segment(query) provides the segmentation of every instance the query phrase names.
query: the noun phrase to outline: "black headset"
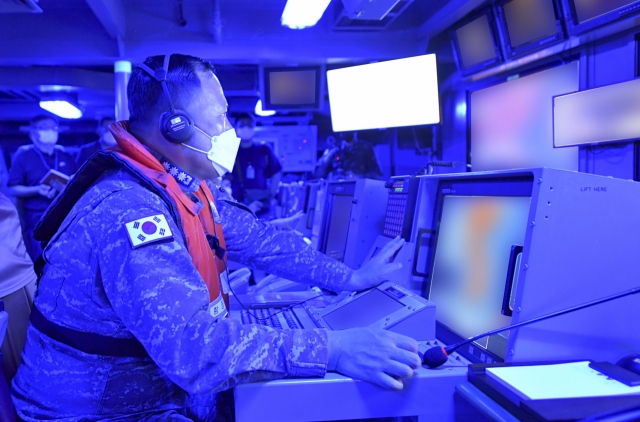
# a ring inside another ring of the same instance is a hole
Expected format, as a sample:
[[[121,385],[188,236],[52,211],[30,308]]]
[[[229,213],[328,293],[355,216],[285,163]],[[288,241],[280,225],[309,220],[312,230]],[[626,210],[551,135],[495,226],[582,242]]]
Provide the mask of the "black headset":
[[[194,130],[194,122],[190,115],[185,110],[176,109],[173,105],[166,81],[170,59],[171,55],[165,55],[164,60],[163,67],[153,70],[148,66],[143,63],[137,66],[150,75],[156,80],[161,83],[164,94],[170,104],[170,109],[166,111],[160,116],[159,123],[159,129],[165,139],[172,143],[179,144],[183,143],[189,140],[193,134]]]

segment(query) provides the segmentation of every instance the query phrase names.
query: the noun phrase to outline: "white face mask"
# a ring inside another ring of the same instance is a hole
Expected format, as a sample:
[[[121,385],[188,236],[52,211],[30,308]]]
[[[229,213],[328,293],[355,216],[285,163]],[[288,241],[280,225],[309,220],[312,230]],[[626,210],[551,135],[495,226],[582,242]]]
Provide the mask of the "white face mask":
[[[56,144],[58,140],[58,132],[55,130],[38,130],[38,141],[44,144]]]
[[[207,151],[198,149],[186,144],[182,144],[186,147],[193,150],[207,155],[218,175],[223,176],[226,172],[232,172],[240,142],[240,138],[237,137],[234,129],[230,129],[217,136],[211,136],[195,125],[195,128],[209,138],[211,143],[211,148]]]

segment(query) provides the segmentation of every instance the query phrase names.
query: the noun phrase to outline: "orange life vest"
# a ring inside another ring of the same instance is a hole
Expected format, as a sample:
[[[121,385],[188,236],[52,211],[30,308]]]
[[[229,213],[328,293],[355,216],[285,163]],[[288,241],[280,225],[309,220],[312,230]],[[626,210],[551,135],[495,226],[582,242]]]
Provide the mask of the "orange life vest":
[[[228,295],[223,293],[221,286],[221,274],[226,268],[226,263],[214,255],[207,239],[207,234],[216,236],[222,248],[226,248],[226,244],[223,236],[221,224],[214,221],[212,211],[216,208],[214,197],[204,181],[200,181],[200,189],[194,193],[204,205],[203,209],[198,214],[196,204],[184,193],[174,178],[169,174],[158,160],[133,136],[128,131],[128,122],[124,121],[109,125],[121,150],[117,152],[119,156],[128,161],[143,174],[164,188],[176,205],[180,215],[182,229],[186,238],[187,248],[195,267],[208,287],[210,303],[222,298],[228,310]]]

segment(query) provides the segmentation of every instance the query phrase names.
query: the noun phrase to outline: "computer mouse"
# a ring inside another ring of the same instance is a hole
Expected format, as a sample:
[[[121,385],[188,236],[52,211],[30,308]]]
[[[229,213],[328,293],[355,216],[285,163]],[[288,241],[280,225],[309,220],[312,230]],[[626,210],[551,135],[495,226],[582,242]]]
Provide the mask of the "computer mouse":
[[[627,370],[636,374],[640,375],[640,354],[634,354],[623,357],[615,364]]]

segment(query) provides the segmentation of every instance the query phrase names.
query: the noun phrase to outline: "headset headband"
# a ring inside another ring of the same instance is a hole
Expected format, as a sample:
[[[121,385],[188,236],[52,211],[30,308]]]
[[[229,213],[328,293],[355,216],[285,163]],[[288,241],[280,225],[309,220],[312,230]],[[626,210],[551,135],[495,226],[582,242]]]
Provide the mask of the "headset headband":
[[[175,108],[173,105],[166,81],[168,73],[168,69],[171,55],[165,55],[164,58],[163,67],[155,70],[155,71],[145,64],[143,63],[139,64],[138,66],[155,79],[160,82],[165,95],[169,103],[171,112],[175,112]]]

